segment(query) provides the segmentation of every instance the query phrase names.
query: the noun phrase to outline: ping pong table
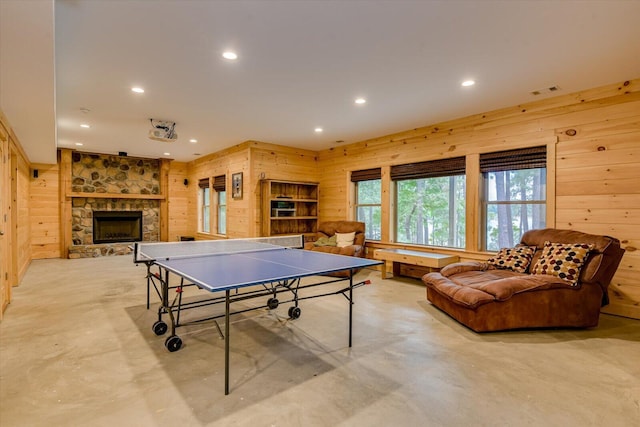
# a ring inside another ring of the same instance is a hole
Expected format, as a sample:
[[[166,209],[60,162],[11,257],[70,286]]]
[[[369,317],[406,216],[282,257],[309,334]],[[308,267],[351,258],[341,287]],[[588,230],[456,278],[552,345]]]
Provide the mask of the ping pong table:
[[[348,300],[349,310],[348,345],[352,346],[353,300],[353,289],[369,282],[354,283],[354,274],[361,268],[380,264],[382,261],[303,250],[304,239],[302,235],[263,238],[151,243],[134,243],[134,263],[147,265],[147,307],[149,307],[149,292],[153,286],[159,298],[158,319],[151,328],[157,336],[164,335],[170,328],[170,333],[165,342],[165,346],[171,353],[180,350],[183,341],[176,333],[176,327],[208,320],[214,321],[219,333],[225,341],[225,395],[229,394],[229,370],[230,316],[248,311],[267,308],[271,310],[276,309],[280,304],[292,302],[288,310],[288,317],[295,320],[301,316],[300,300],[341,294]],[[180,317],[182,311],[210,306],[224,303],[224,314],[207,312],[207,316],[182,323]],[[182,295],[186,287],[192,286],[213,293],[224,292],[224,296],[215,296],[188,302],[183,301]],[[349,283],[340,289],[301,295],[306,289],[343,281]],[[266,304],[254,305],[231,312],[231,304],[256,298],[266,298]],[[325,274],[348,270],[348,277],[329,277]],[[322,280],[302,284],[302,279],[311,276],[323,276]],[[224,334],[215,319],[224,318],[225,328]],[[180,279],[178,284],[171,284],[172,275]],[[166,314],[169,325],[163,318]],[[169,294],[175,290],[175,297]],[[280,300],[284,296],[290,299]]]

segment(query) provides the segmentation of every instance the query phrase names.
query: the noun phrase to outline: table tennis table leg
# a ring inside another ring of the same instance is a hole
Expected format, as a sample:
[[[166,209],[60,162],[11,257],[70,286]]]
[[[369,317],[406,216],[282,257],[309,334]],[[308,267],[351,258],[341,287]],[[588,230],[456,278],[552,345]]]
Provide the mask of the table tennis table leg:
[[[349,347],[352,347],[352,325],[353,303],[353,275],[354,273],[353,268],[350,272],[349,281],[349,334]]]
[[[229,355],[230,321],[230,290],[226,290],[225,293],[226,298],[225,305],[225,395],[229,395]]]

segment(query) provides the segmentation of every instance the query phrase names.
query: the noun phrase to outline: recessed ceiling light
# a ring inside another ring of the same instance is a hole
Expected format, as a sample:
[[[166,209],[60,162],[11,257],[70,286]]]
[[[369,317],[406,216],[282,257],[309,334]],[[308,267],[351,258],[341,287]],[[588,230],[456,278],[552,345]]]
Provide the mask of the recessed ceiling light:
[[[192,143],[196,143],[199,141],[196,139],[190,139],[189,142]]]
[[[317,133],[319,133],[323,132],[323,128],[321,127],[317,127],[313,130]]]
[[[139,87],[132,87],[131,90],[132,91],[136,93],[143,93],[145,92],[143,88]]]
[[[366,99],[362,98],[357,98],[356,100],[355,98],[355,103],[358,104],[364,104],[366,103]]]
[[[221,55],[226,59],[231,60],[235,60],[239,57],[238,56],[235,52],[231,51],[226,51]]]
[[[164,154],[165,156],[169,156],[171,154],[169,152],[165,152]]]
[[[90,128],[90,125],[88,124],[80,124],[80,127],[85,128]]]
[[[77,146],[83,146],[83,143],[77,142],[74,144]]]
[[[473,86],[475,83],[475,81],[473,80],[466,80],[461,83],[462,86],[465,87]]]

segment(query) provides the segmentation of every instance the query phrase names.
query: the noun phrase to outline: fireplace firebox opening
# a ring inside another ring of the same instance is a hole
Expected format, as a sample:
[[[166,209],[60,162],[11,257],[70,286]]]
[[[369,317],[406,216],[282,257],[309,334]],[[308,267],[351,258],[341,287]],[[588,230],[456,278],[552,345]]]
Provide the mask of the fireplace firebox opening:
[[[142,241],[142,211],[93,211],[93,240],[94,244],[103,243],[128,242]]]

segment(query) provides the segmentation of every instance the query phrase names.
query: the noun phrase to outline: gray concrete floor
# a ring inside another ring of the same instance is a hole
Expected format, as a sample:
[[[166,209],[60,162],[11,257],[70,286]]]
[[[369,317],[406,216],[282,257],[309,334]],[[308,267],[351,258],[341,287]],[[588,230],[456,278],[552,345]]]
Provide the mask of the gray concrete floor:
[[[180,351],[171,354],[163,347],[164,339],[150,331],[157,314],[145,308],[145,267],[133,265],[129,256],[71,260],[40,260],[32,262],[21,286],[14,289],[13,299],[0,326],[0,426],[468,426],[640,426],[640,321],[602,314],[599,328],[588,330],[553,330],[475,334],[426,302],[424,287],[414,279],[381,280],[378,272],[369,269],[358,273],[358,279],[370,278],[373,284],[356,289],[353,348],[347,346],[347,302],[341,295],[302,301],[302,317],[288,321],[286,304],[271,312],[260,310],[234,317],[231,327],[231,395],[224,396],[224,344],[211,322],[188,326],[177,331],[185,343]]]

